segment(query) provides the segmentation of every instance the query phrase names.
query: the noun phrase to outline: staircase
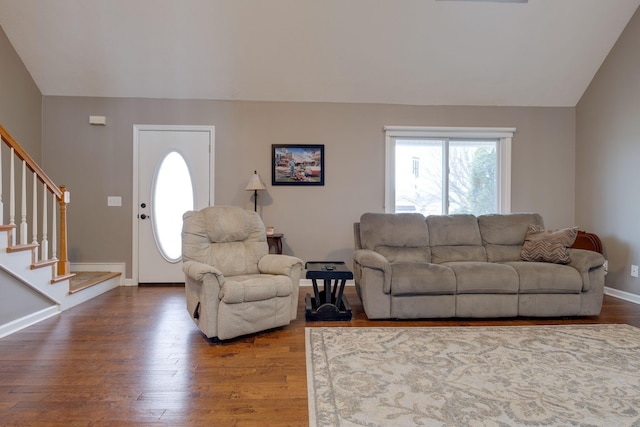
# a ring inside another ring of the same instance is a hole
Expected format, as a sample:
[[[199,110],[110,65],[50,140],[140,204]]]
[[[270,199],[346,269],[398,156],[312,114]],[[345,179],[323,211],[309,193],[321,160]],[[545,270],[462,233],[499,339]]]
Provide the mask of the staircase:
[[[86,286],[75,286],[72,292],[71,285],[74,275],[70,270],[70,264],[67,258],[66,219],[66,208],[69,201],[69,195],[64,186],[58,187],[53,182],[1,125],[0,138],[4,144],[0,144],[0,338],[52,316],[120,285],[120,274],[104,276],[94,284],[84,279]],[[3,202],[2,189],[8,187],[10,192],[8,210]],[[16,172],[15,161],[22,162],[21,174]],[[20,210],[17,224],[16,209]]]

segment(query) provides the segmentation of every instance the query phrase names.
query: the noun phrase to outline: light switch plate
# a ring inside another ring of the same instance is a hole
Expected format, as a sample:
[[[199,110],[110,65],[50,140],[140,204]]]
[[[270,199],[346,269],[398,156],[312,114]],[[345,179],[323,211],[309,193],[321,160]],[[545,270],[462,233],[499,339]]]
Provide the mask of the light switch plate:
[[[121,196],[108,196],[107,201],[107,205],[110,206],[122,206],[122,201]]]

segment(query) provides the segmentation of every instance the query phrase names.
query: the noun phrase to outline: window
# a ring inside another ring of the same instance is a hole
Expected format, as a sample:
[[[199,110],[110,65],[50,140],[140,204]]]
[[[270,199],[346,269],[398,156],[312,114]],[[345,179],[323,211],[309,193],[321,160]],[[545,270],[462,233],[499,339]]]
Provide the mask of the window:
[[[385,212],[418,212],[425,215],[469,213],[475,215],[510,212],[510,164],[511,142],[515,128],[447,128],[386,126],[385,130],[386,138],[386,165]]]
[[[154,179],[154,186],[152,203],[153,209],[152,220],[154,236],[161,254],[167,261],[175,263],[181,260],[182,252],[182,244],[181,235],[183,220],[183,214],[187,211],[194,209],[194,188],[189,169],[183,156],[175,151],[171,151],[161,162]]]

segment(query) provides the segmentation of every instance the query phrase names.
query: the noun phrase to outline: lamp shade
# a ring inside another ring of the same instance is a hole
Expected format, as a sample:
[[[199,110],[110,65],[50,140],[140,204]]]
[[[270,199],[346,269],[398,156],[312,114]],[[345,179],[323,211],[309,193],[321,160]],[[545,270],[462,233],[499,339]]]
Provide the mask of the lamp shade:
[[[265,190],[266,188],[261,180],[259,175],[258,175],[256,170],[253,175],[251,175],[249,182],[246,188],[247,191],[250,191]]]

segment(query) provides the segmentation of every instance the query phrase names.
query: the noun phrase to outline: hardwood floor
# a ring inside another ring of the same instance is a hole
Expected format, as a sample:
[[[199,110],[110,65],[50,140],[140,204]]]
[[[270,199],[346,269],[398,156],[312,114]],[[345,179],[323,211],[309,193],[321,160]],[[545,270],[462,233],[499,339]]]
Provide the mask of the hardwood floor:
[[[625,323],[640,327],[640,306],[607,296],[601,316],[573,319],[434,320],[430,321],[368,321],[352,287],[345,290],[355,315],[351,322],[305,322],[303,299],[310,288],[301,288],[298,319],[286,327],[223,343],[212,344],[201,335],[191,321],[185,308],[183,287],[120,287],[54,317],[0,340],[0,426],[308,426],[304,328],[322,326],[449,326],[601,323]]]

